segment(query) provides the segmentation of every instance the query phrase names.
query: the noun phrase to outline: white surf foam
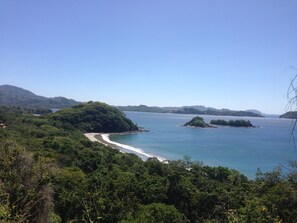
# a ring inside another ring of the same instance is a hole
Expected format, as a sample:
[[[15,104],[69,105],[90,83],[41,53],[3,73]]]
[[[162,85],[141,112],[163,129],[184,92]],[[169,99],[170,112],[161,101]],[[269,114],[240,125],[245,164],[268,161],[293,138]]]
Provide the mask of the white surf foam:
[[[142,150],[138,148],[136,148],[132,146],[127,145],[116,142],[110,140],[109,137],[110,134],[101,134],[103,140],[107,142],[108,143],[113,144],[122,148],[133,152],[144,156],[149,158],[156,157],[159,161],[164,162],[166,159],[162,157],[147,153]]]

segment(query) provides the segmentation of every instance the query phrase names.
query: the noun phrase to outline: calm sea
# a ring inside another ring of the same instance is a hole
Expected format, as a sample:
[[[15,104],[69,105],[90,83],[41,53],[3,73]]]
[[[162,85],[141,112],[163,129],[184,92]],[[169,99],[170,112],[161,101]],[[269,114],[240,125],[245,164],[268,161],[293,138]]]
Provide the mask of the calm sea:
[[[190,128],[181,126],[186,122],[196,115],[171,114],[134,112],[125,112],[128,118],[129,118],[140,126],[151,131],[151,132],[128,135],[114,135],[110,136],[110,140],[123,144],[138,148],[149,154],[170,160],[183,159],[183,157],[188,156],[193,160],[202,162],[207,165],[214,166],[224,166],[238,170],[250,178],[254,178],[258,167],[263,171],[270,171],[279,165],[287,165],[289,160],[296,160],[297,156],[297,152],[291,134],[293,124],[292,120],[275,118],[262,118],[219,116],[207,116],[201,115],[207,123],[214,119],[222,119],[226,120],[235,119],[242,119],[249,120],[258,128],[239,128],[229,127],[207,128]]]

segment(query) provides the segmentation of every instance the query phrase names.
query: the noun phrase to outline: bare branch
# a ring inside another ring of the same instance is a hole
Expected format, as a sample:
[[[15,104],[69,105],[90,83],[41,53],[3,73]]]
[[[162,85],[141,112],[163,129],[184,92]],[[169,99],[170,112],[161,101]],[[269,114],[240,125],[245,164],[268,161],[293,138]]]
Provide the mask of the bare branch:
[[[286,107],[286,111],[289,112],[293,112],[297,111],[297,75],[296,73],[294,77],[291,81],[287,91],[287,97],[288,103]],[[296,127],[297,123],[297,119],[295,119],[292,115],[293,125],[291,132],[291,134],[294,144],[295,149],[296,147],[296,143],[295,139],[294,134]],[[290,69],[293,70],[297,71],[297,69],[296,68],[291,66]]]

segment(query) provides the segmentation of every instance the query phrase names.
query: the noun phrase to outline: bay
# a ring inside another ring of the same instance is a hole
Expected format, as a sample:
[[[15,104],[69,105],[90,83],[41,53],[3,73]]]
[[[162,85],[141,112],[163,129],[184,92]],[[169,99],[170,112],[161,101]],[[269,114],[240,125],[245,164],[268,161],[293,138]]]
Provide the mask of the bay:
[[[250,120],[258,128],[241,128],[229,127],[207,128],[195,128],[183,127],[184,124],[196,115],[161,113],[131,112],[125,112],[126,116],[136,123],[140,126],[151,131],[144,133],[125,135],[111,135],[110,138],[113,141],[138,148],[151,155],[169,160],[183,159],[186,155],[194,161],[202,161],[205,165],[216,166],[223,166],[238,170],[250,178],[253,179],[258,168],[265,172],[270,171],[280,165],[287,165],[290,160],[296,160],[297,153],[291,133],[293,126],[293,121],[288,119],[272,118],[235,117],[229,116],[215,116],[201,115],[208,124],[213,119],[233,120],[238,119]]]

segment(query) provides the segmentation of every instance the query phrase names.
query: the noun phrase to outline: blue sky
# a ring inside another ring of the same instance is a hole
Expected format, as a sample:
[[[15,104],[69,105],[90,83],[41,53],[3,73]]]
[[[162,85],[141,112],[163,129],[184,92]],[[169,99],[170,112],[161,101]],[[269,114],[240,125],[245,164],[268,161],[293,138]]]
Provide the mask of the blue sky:
[[[101,101],[114,105],[135,105],[142,104],[163,106],[199,105],[240,110],[254,108],[266,113],[284,113],[287,102],[286,93],[290,81],[296,73],[290,66],[297,66],[297,0],[251,0],[247,1],[229,0],[185,0],[117,0],[91,0],[87,1],[69,0],[25,0],[0,0],[0,84],[9,84],[18,86],[48,97],[63,96],[81,101]]]

